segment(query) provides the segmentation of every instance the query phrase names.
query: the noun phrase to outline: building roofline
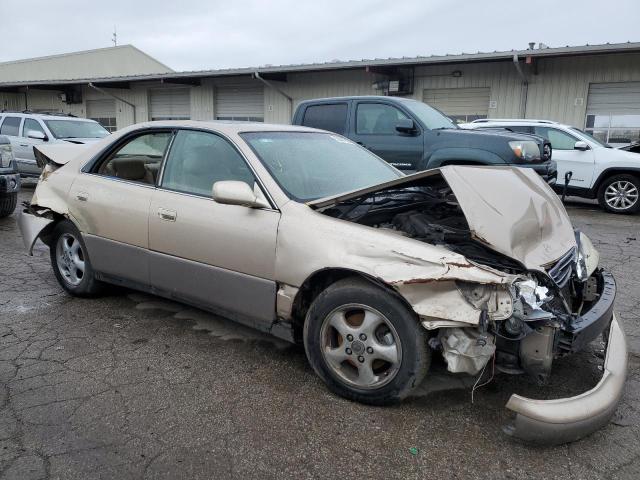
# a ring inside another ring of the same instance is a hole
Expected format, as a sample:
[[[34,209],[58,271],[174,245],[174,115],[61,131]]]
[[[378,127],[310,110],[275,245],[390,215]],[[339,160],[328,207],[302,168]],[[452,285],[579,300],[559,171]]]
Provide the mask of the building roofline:
[[[47,80],[16,82],[0,82],[0,88],[13,88],[29,86],[35,87],[86,84],[90,82],[95,84],[104,83],[142,81],[154,81],[163,80],[250,75],[256,72],[261,74],[278,73],[294,73],[315,72],[348,69],[358,69],[370,67],[392,67],[434,65],[456,63],[512,60],[515,55],[524,58],[528,57],[541,58],[585,55],[612,54],[640,52],[640,42],[627,42],[625,43],[556,47],[549,47],[533,49],[455,54],[379,59],[370,59],[343,61],[336,61],[321,63],[298,64],[191,71],[106,77],[58,80]]]

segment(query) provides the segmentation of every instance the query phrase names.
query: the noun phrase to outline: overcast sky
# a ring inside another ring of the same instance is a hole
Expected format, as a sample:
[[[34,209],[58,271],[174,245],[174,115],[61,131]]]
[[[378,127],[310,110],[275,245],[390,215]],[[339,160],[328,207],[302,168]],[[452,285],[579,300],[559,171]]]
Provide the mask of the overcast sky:
[[[149,0],[110,0],[105,2],[68,0],[0,0],[0,15],[3,41],[0,50],[0,61],[6,61],[111,46],[111,35],[116,24],[119,44],[133,44],[175,70],[185,70],[317,62],[324,61],[518,49],[525,48],[530,40],[556,46],[640,41],[640,0],[356,0],[231,0],[189,0],[171,1]]]

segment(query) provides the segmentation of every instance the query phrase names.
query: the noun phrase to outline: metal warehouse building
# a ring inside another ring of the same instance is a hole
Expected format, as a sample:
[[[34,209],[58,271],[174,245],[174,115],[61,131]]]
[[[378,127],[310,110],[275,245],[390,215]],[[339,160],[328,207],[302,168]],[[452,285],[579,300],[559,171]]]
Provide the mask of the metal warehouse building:
[[[407,58],[342,61],[327,63],[187,72],[175,72],[135,49],[145,61],[132,66],[126,62],[112,62],[111,67],[103,61],[88,58],[113,52],[113,48],[85,52],[81,70],[74,67],[73,54],[51,57],[46,69],[36,68],[32,59],[6,76],[7,64],[0,64],[0,107],[7,109],[42,111],[60,111],[97,119],[112,130],[143,121],[161,119],[228,119],[288,123],[298,102],[312,98],[351,95],[399,95],[425,101],[461,122],[481,118],[540,118],[560,121],[584,128],[603,140],[618,144],[640,140],[640,43],[553,48],[532,45],[526,50]]]

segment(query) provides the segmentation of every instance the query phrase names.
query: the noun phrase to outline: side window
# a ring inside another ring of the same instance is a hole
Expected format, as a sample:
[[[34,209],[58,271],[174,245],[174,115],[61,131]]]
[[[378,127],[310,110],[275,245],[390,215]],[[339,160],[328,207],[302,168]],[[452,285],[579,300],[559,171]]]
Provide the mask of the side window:
[[[553,128],[545,127],[535,127],[535,133],[549,140],[553,149],[556,150],[574,150],[574,146],[578,139],[562,131]]]
[[[331,131],[340,134],[344,134],[346,128],[347,106],[346,102],[339,104],[329,104],[315,105],[307,107],[305,111],[302,123],[305,126]]]
[[[160,166],[173,132],[156,132],[141,135],[132,139],[106,158],[99,166],[96,173],[103,175],[146,184],[155,185]]]
[[[510,125],[506,127],[505,127],[514,132],[530,134],[534,133],[533,127],[529,126],[517,125]]]
[[[370,103],[362,103],[357,106],[356,123],[356,133],[362,134],[388,135],[397,133],[396,126],[399,119],[409,119],[406,115],[396,108],[390,105]]]
[[[19,136],[19,128],[21,121],[21,117],[16,117],[6,116],[0,128],[0,135]]]
[[[22,136],[27,137],[29,131],[33,131],[41,133],[41,134],[46,135],[42,127],[39,122],[33,119],[27,118],[24,122]]]
[[[253,189],[255,179],[244,159],[228,141],[217,135],[205,132],[181,130],[176,136],[167,159],[162,181],[162,187],[170,190],[211,197],[213,184],[218,181],[231,180],[244,181]]]

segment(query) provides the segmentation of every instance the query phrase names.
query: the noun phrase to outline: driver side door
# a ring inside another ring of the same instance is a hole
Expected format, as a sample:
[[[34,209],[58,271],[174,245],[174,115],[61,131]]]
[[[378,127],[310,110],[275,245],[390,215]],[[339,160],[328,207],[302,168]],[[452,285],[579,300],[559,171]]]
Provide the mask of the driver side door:
[[[153,286],[169,296],[221,313],[258,329],[269,329],[275,316],[276,287],[275,275],[276,237],[280,214],[275,208],[251,208],[243,206],[219,204],[212,199],[212,187],[215,182],[227,180],[245,181],[257,192],[260,188],[252,171],[245,159],[227,139],[215,133],[195,130],[180,130],[176,135],[164,165],[159,186],[151,198],[149,219],[150,277]]]
[[[575,137],[564,131],[551,127],[546,127],[534,126],[534,133],[543,137],[549,140],[552,146],[552,160],[556,160],[558,173],[557,180],[558,185],[563,186],[565,181],[565,174],[570,171],[572,176],[568,186],[579,188],[590,188],[593,177],[595,157],[592,149],[584,150],[578,150],[574,148],[575,144],[582,139]]]
[[[424,152],[424,144],[422,135],[419,130],[414,134],[404,134],[397,131],[396,126],[399,120],[409,119],[408,115],[392,105],[384,103],[367,101],[355,103],[355,115],[352,115],[352,128],[353,134],[352,139],[382,158],[395,167],[402,170],[416,170]]]

